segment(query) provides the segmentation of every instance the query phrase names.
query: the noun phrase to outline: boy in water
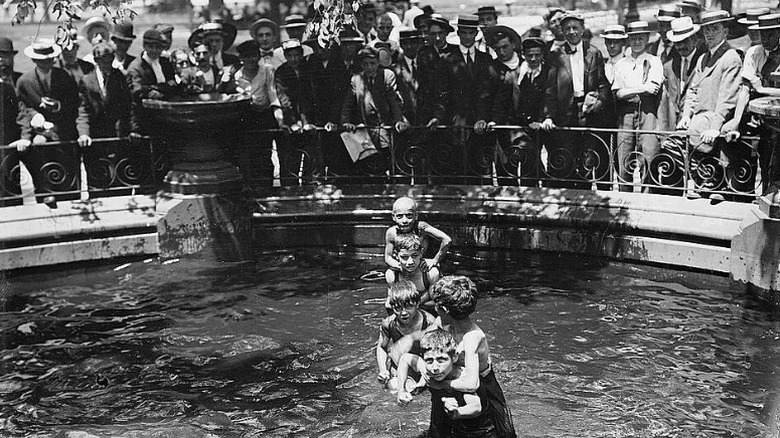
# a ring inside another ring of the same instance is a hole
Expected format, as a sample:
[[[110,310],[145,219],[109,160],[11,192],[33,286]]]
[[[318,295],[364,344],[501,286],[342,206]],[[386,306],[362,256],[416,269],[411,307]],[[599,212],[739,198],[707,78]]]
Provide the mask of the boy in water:
[[[460,378],[465,371],[463,367],[457,364],[458,359],[457,344],[451,333],[439,328],[425,333],[420,340],[420,347],[422,351],[422,357],[406,353],[401,359],[399,367],[406,374],[409,368],[419,371],[429,383],[435,384],[430,387],[431,399],[431,421],[428,435],[446,437],[495,438],[499,436],[489,410],[490,406],[485,388],[481,387],[473,392],[458,391],[445,386],[447,382]]]
[[[393,285],[400,280],[406,280],[412,283],[418,293],[420,305],[433,309],[433,302],[430,302],[429,289],[440,277],[439,269],[435,265],[426,270],[422,269],[431,261],[422,259],[422,247],[421,238],[415,234],[408,233],[397,236],[395,240],[395,261],[400,266],[400,270],[387,269],[385,275],[388,286],[391,290]],[[390,304],[390,290],[385,305],[388,315],[392,315],[392,308]]]
[[[458,343],[459,356],[457,364],[464,368],[457,378],[440,382],[428,382],[429,388],[445,389],[471,393],[480,388],[484,388],[490,405],[485,408],[490,414],[500,438],[516,438],[510,411],[506,405],[505,398],[491,365],[489,346],[484,332],[469,318],[476,308],[476,285],[465,276],[445,276],[433,285],[430,295],[435,304],[435,309],[439,316],[436,326],[450,332]],[[399,355],[410,350],[415,334],[397,341],[395,354]],[[398,388],[398,402],[403,405],[409,404],[413,396],[404,388]],[[397,378],[401,381],[407,378],[406,369],[399,366]]]
[[[397,389],[398,382],[394,377],[398,362],[398,358],[389,356],[392,344],[403,337],[410,334],[423,331],[434,323],[435,317],[424,310],[418,309],[420,302],[420,295],[413,283],[403,278],[389,287],[389,305],[394,313],[382,321],[376,349],[376,353],[378,368],[378,379],[382,384],[387,385],[393,390]],[[421,354],[418,344],[412,347],[411,354]]]
[[[391,269],[398,271],[401,269],[399,261],[393,257],[396,250],[396,238],[401,235],[408,234],[414,234],[420,237],[421,243],[421,253],[424,254],[428,247],[430,236],[440,241],[439,250],[432,259],[425,260],[425,266],[421,267],[426,271],[438,265],[446,253],[452,240],[447,234],[425,222],[418,220],[418,205],[411,197],[402,196],[393,203],[392,218],[395,224],[387,230],[386,235],[385,261]]]

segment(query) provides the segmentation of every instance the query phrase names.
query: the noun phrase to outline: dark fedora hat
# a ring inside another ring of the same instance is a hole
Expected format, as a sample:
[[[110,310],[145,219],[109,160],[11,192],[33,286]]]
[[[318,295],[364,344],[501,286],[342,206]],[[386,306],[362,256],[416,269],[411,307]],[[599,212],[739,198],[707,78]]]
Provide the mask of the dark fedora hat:
[[[375,48],[368,46],[359,50],[357,54],[357,59],[361,60],[365,58],[368,58],[379,59],[379,53]]]
[[[259,55],[259,49],[260,51],[259,44],[253,39],[245,41],[240,44],[236,47],[236,50],[239,55],[244,55],[248,54],[252,55],[256,54]]]
[[[154,43],[165,44],[166,40],[163,36],[162,32],[156,29],[149,29],[144,32],[142,39],[144,44],[149,43]]]
[[[112,32],[110,36],[113,39],[124,41],[131,41],[135,39],[134,30],[132,20],[126,18],[122,18],[114,24]]]
[[[433,15],[428,17],[423,21],[428,25],[429,28],[434,25],[437,25],[443,28],[447,32],[449,33],[454,31],[454,28],[450,24],[443,16],[437,15]]]
[[[18,53],[18,51],[14,49],[12,40],[6,37],[0,37],[0,53],[10,53],[14,54]]]
[[[420,14],[413,19],[413,25],[415,29],[419,29],[420,27],[426,19],[430,18],[430,15],[426,14]]]
[[[226,50],[232,46],[235,40],[237,33],[237,28],[232,24],[212,21],[200,24],[192,33],[188,39],[188,45],[191,49],[201,42],[202,42],[206,35],[214,33],[219,33],[224,37],[223,50]]]
[[[476,15],[478,16],[483,15],[493,15],[497,16],[500,15],[500,12],[496,10],[497,9],[493,6],[482,6],[484,7],[479,7],[475,14]]]
[[[502,38],[508,36],[517,49],[519,48],[521,43],[521,37],[515,30],[510,27],[503,25],[497,25],[482,29],[485,41],[492,48]]]
[[[414,29],[416,30],[401,30],[399,33],[399,40],[403,41],[417,39],[422,39],[422,35],[419,30]]]

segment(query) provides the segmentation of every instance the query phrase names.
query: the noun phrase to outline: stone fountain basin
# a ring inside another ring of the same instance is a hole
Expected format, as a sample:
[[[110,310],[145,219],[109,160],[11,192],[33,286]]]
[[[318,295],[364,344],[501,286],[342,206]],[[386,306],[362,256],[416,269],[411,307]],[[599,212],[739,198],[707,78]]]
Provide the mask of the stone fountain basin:
[[[240,123],[244,115],[251,110],[251,104],[252,100],[250,96],[237,94],[205,93],[195,96],[166,100],[144,99],[142,102],[144,107],[148,112],[150,119],[167,128],[190,129],[197,131],[219,127],[231,126]]]
[[[764,97],[760,98],[754,99],[749,102],[749,110],[751,113],[771,118],[780,118],[780,97]]]

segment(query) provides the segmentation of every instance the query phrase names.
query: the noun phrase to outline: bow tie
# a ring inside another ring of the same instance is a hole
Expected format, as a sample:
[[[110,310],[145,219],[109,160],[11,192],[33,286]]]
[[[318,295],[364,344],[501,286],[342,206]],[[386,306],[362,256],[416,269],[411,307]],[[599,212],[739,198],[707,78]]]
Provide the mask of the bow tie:
[[[577,52],[577,47],[575,46],[573,47],[571,46],[567,43],[568,44],[564,44],[564,49],[566,54],[573,54]]]
[[[272,57],[274,52],[272,51],[274,50],[261,50],[260,52],[260,56],[263,57]]]

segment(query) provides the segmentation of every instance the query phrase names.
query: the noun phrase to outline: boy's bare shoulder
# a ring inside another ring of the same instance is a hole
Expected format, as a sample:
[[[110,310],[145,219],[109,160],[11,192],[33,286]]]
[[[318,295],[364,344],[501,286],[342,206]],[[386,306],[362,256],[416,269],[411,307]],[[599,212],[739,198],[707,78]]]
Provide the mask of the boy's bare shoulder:
[[[390,226],[386,231],[386,238],[389,239],[395,239],[397,232],[397,227],[395,226]]]

